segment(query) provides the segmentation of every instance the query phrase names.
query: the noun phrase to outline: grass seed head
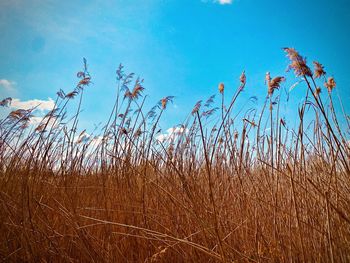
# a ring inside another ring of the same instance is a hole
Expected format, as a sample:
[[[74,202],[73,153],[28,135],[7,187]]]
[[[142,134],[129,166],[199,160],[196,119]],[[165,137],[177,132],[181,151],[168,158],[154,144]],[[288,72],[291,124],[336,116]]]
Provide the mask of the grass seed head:
[[[312,73],[310,69],[307,65],[306,58],[302,57],[294,48],[284,48],[284,50],[287,54],[287,56],[290,60],[291,62],[288,67],[287,70],[288,71],[292,69],[294,72],[296,76],[307,76],[311,77],[312,75]]]
[[[197,102],[192,110],[192,115],[196,114],[199,110],[201,106],[202,102],[201,100]]]
[[[316,87],[315,92],[314,90],[315,97],[319,97],[319,95],[321,92],[321,88],[320,87]]]
[[[240,77],[240,81],[242,85],[245,85],[246,81],[246,78],[245,71],[243,71]]]
[[[330,94],[335,87],[336,87],[336,83],[333,77],[330,77],[326,80],[328,81],[324,83],[324,85],[328,90],[328,91]]]
[[[320,78],[320,77],[325,75],[327,73],[324,70],[324,66],[318,62],[316,61],[313,62],[314,66],[314,75],[315,79]]]
[[[274,78],[271,80],[271,78],[269,74],[269,79],[267,83],[268,85],[268,95],[271,96],[272,96],[275,89],[279,89],[281,84],[281,82],[285,81],[285,78],[283,76],[279,76]]]
[[[219,83],[218,88],[220,93],[223,94],[224,90],[224,83]]]

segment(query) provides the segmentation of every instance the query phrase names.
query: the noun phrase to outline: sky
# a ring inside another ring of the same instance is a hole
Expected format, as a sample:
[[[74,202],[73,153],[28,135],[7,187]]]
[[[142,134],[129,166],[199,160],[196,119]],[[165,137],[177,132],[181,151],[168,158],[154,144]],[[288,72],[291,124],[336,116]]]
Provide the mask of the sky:
[[[80,124],[82,128],[91,128],[95,124],[106,121],[113,106],[116,85],[115,72],[120,62],[124,65],[126,72],[132,72],[144,79],[145,93],[148,97],[146,106],[150,108],[163,97],[170,95],[175,96],[174,103],[168,106],[160,125],[165,129],[182,122],[197,101],[218,93],[217,87],[220,82],[225,83],[225,90],[228,101],[238,86],[240,73],[245,70],[247,77],[247,84],[237,107],[260,106],[266,97],[265,74],[269,70],[272,76],[283,75],[288,79],[283,85],[287,91],[297,80],[292,74],[286,72],[288,61],[282,47],[294,47],[307,58],[311,67],[314,59],[323,64],[327,73],[335,78],[337,83],[336,94],[342,98],[346,111],[350,113],[350,69],[349,65],[350,51],[350,3],[346,0],[283,0],[217,0],[107,0],[103,1],[5,0],[0,0],[0,98],[14,97],[12,108],[26,107],[40,103],[43,111],[52,104],[58,90],[62,89],[67,92],[73,90],[77,82],[76,73],[82,69],[82,57],[87,59],[93,84],[86,88]],[[296,119],[297,107],[305,93],[305,85],[299,85],[289,93],[291,100],[283,106],[288,117]],[[250,96],[258,97],[257,106],[249,103]]]

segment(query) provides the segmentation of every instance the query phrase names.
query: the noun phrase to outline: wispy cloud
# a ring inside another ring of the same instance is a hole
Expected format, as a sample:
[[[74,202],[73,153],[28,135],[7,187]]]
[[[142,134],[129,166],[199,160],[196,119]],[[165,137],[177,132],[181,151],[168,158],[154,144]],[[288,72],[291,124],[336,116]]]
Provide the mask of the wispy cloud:
[[[233,0],[202,0],[203,3],[211,3],[223,5],[228,5],[233,3]]]
[[[232,4],[233,0],[216,0],[213,2],[218,3],[222,5],[228,4]]]
[[[24,109],[26,110],[31,109],[35,107],[38,110],[44,111],[48,110],[52,110],[54,108],[55,104],[54,100],[50,98],[47,99],[49,100],[43,100],[35,99],[26,101],[22,101],[19,99],[15,98],[12,100],[11,107],[13,108],[20,109]]]
[[[0,79],[0,87],[4,88],[6,91],[11,92],[9,91],[14,91],[15,89],[16,82],[5,79]]]

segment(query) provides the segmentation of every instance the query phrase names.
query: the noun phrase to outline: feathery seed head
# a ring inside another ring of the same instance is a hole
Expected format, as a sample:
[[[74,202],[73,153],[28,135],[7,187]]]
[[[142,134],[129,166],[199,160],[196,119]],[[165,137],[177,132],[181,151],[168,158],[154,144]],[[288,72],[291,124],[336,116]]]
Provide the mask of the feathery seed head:
[[[240,77],[240,81],[242,85],[245,85],[246,81],[246,78],[245,71],[243,71]]]
[[[286,53],[287,53],[287,57],[291,60],[295,60],[299,58],[300,56],[298,52],[293,48],[283,48]]]
[[[21,109],[17,109],[17,110],[10,112],[9,116],[14,119],[19,119],[23,118],[27,115],[28,115],[30,111],[28,110]]]
[[[165,109],[167,104],[167,101],[164,97],[161,101],[162,108]]]
[[[166,109],[166,107],[169,101],[172,102],[174,98],[174,96],[167,96],[160,100],[160,102],[162,109]]]
[[[131,91],[127,88],[126,88],[124,96],[126,98],[130,98],[128,99],[132,100],[138,99],[139,96],[142,96],[142,94],[141,94],[144,89],[140,84],[136,83],[132,91]]]
[[[222,94],[224,91],[224,83],[219,83],[218,88],[220,93]]]
[[[314,76],[316,79],[321,77],[322,76],[323,76],[327,73],[324,70],[324,66],[320,63],[316,61],[313,62],[314,66]]]
[[[77,85],[78,87],[85,86],[89,85],[91,81],[91,77],[87,76],[89,77],[85,77],[79,81],[78,85]]]
[[[127,98],[132,99],[132,94],[128,88],[127,87],[124,94],[124,98]]]
[[[315,91],[314,92],[315,96],[318,97],[321,92],[321,88],[320,87],[316,87]]]
[[[75,90],[71,92],[70,92],[64,96],[66,97],[64,98],[72,99],[79,93]]]
[[[287,70],[288,71],[292,69],[294,72],[296,76],[307,76],[311,77],[312,75],[312,73],[310,69],[307,65],[306,59],[300,55],[299,54],[294,48],[284,48],[284,50],[287,54],[287,56],[290,60],[291,62],[288,67]]]
[[[133,88],[132,95],[131,93],[133,99],[137,99],[141,94],[144,89],[141,85],[137,84],[136,86],[135,84],[134,90]]]
[[[333,77],[330,77],[326,80],[328,81],[324,83],[324,85],[328,90],[330,92],[336,87],[336,83]]]
[[[202,101],[201,100],[197,102],[192,110],[192,115],[196,114],[199,110],[201,106]]]
[[[269,79],[267,85],[268,83],[268,95],[271,96],[272,96],[275,89],[279,89],[281,82],[285,81],[285,78],[281,76],[276,77],[271,80],[271,78],[269,75]]]

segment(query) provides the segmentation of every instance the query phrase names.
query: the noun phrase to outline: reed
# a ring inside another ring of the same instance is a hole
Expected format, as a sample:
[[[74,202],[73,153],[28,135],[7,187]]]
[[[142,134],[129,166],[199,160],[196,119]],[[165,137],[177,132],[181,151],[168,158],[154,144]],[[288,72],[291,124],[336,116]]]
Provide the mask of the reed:
[[[343,129],[349,120],[340,101],[333,96],[336,85],[335,79],[327,75],[322,64],[316,61],[312,72],[305,59],[293,48],[284,48],[291,63],[288,67],[299,81],[298,89],[306,91],[303,104],[294,106],[299,118],[296,130],[289,128],[288,121],[281,117],[280,108],[282,93],[280,89],[285,83],[285,76],[272,77],[266,73],[266,99],[262,108],[245,111],[241,122],[236,105],[242,92],[248,88],[245,71],[237,80],[237,89],[232,98],[226,96],[227,85],[220,83],[218,94],[220,101],[217,108],[212,95],[205,103],[197,102],[185,121],[161,140],[158,121],[166,114],[168,104],[174,100],[173,96],[164,97],[150,110],[146,110],[143,81],[125,72],[121,64],[117,71],[117,89],[115,101],[107,122],[102,129],[91,134],[79,130],[79,118],[87,87],[93,83],[85,58],[76,86],[71,92],[58,91],[53,109],[45,115],[36,127],[29,123],[36,109],[13,111],[0,122],[0,231],[1,235],[0,256],[6,262],[271,262],[350,262],[350,162],[349,131]],[[70,117],[67,106],[75,99],[79,100],[76,109]],[[2,107],[10,106],[12,98],[5,98],[0,103]],[[340,116],[334,107],[338,102],[342,108]]]

